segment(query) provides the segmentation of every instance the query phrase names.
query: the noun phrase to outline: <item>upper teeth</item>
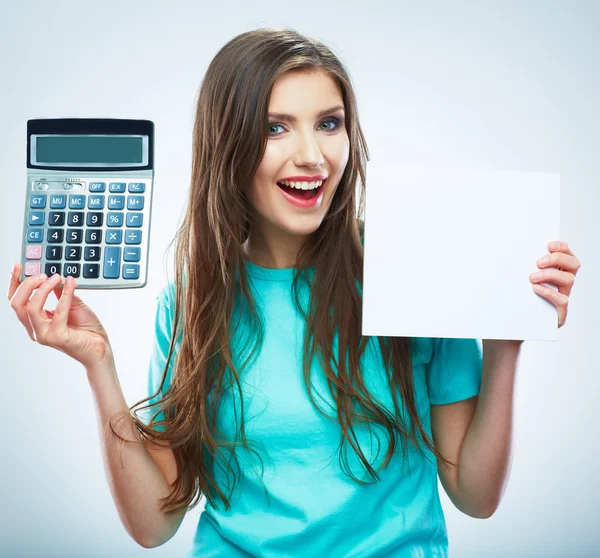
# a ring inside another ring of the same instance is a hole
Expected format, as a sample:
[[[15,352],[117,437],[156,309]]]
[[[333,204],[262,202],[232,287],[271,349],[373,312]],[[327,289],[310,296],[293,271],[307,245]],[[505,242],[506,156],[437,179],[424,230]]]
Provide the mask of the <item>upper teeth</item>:
[[[306,190],[317,188],[321,185],[323,181],[316,181],[306,182],[308,181],[301,182],[297,182],[282,180],[280,183],[290,187],[295,188]]]

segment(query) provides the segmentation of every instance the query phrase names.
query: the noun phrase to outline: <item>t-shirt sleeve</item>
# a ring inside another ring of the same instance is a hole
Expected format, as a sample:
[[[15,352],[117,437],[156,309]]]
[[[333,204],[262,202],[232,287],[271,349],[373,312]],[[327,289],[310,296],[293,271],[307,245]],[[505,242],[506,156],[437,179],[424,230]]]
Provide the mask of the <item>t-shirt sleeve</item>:
[[[479,394],[482,374],[482,345],[480,340],[464,338],[435,338],[431,359],[427,366],[427,384],[430,404],[447,404],[467,399]]]
[[[154,323],[154,335],[148,370],[147,396],[151,398],[159,388],[169,352],[173,323],[171,308],[173,300],[169,288],[165,288],[156,297],[157,304]],[[154,403],[160,401],[170,386],[177,348],[176,344],[173,352],[162,391],[150,399],[147,404]],[[144,410],[145,416],[145,422],[147,425],[158,409],[158,405]],[[157,417],[156,421],[164,420],[164,413],[162,410]],[[164,431],[164,426],[158,424],[155,429]]]

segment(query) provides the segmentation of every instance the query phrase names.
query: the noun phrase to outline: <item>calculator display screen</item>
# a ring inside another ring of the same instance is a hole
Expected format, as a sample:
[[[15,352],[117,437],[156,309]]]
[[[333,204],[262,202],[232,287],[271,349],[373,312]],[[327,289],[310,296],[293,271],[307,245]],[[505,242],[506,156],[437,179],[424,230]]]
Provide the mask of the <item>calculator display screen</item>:
[[[68,134],[63,135],[49,134],[32,134],[31,139],[31,160],[32,164],[48,166],[75,167],[125,167],[146,166],[148,162],[148,136],[142,135],[110,135]]]

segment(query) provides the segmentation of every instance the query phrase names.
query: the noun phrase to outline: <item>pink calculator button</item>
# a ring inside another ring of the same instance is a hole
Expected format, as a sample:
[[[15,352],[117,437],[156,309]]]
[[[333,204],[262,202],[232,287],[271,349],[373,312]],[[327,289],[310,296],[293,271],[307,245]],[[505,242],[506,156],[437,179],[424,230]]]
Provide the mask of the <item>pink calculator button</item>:
[[[26,276],[30,276],[37,275],[41,273],[41,262],[26,262],[25,265],[25,274]]]
[[[27,247],[26,254],[26,258],[29,259],[37,259],[37,260],[41,259],[42,255],[42,246],[40,245],[28,245]]]

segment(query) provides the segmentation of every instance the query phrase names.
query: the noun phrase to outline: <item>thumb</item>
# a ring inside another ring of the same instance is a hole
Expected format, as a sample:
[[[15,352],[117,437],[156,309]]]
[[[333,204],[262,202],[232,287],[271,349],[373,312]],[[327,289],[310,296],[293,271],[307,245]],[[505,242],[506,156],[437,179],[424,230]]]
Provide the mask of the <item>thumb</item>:
[[[59,301],[62,295],[65,284],[63,282],[63,286],[58,286],[53,289],[53,293]],[[72,301],[72,303],[77,304],[83,303],[82,299],[81,299],[74,294],[74,290],[77,286],[76,283],[73,288]],[[66,276],[65,278],[65,283],[66,281]]]

